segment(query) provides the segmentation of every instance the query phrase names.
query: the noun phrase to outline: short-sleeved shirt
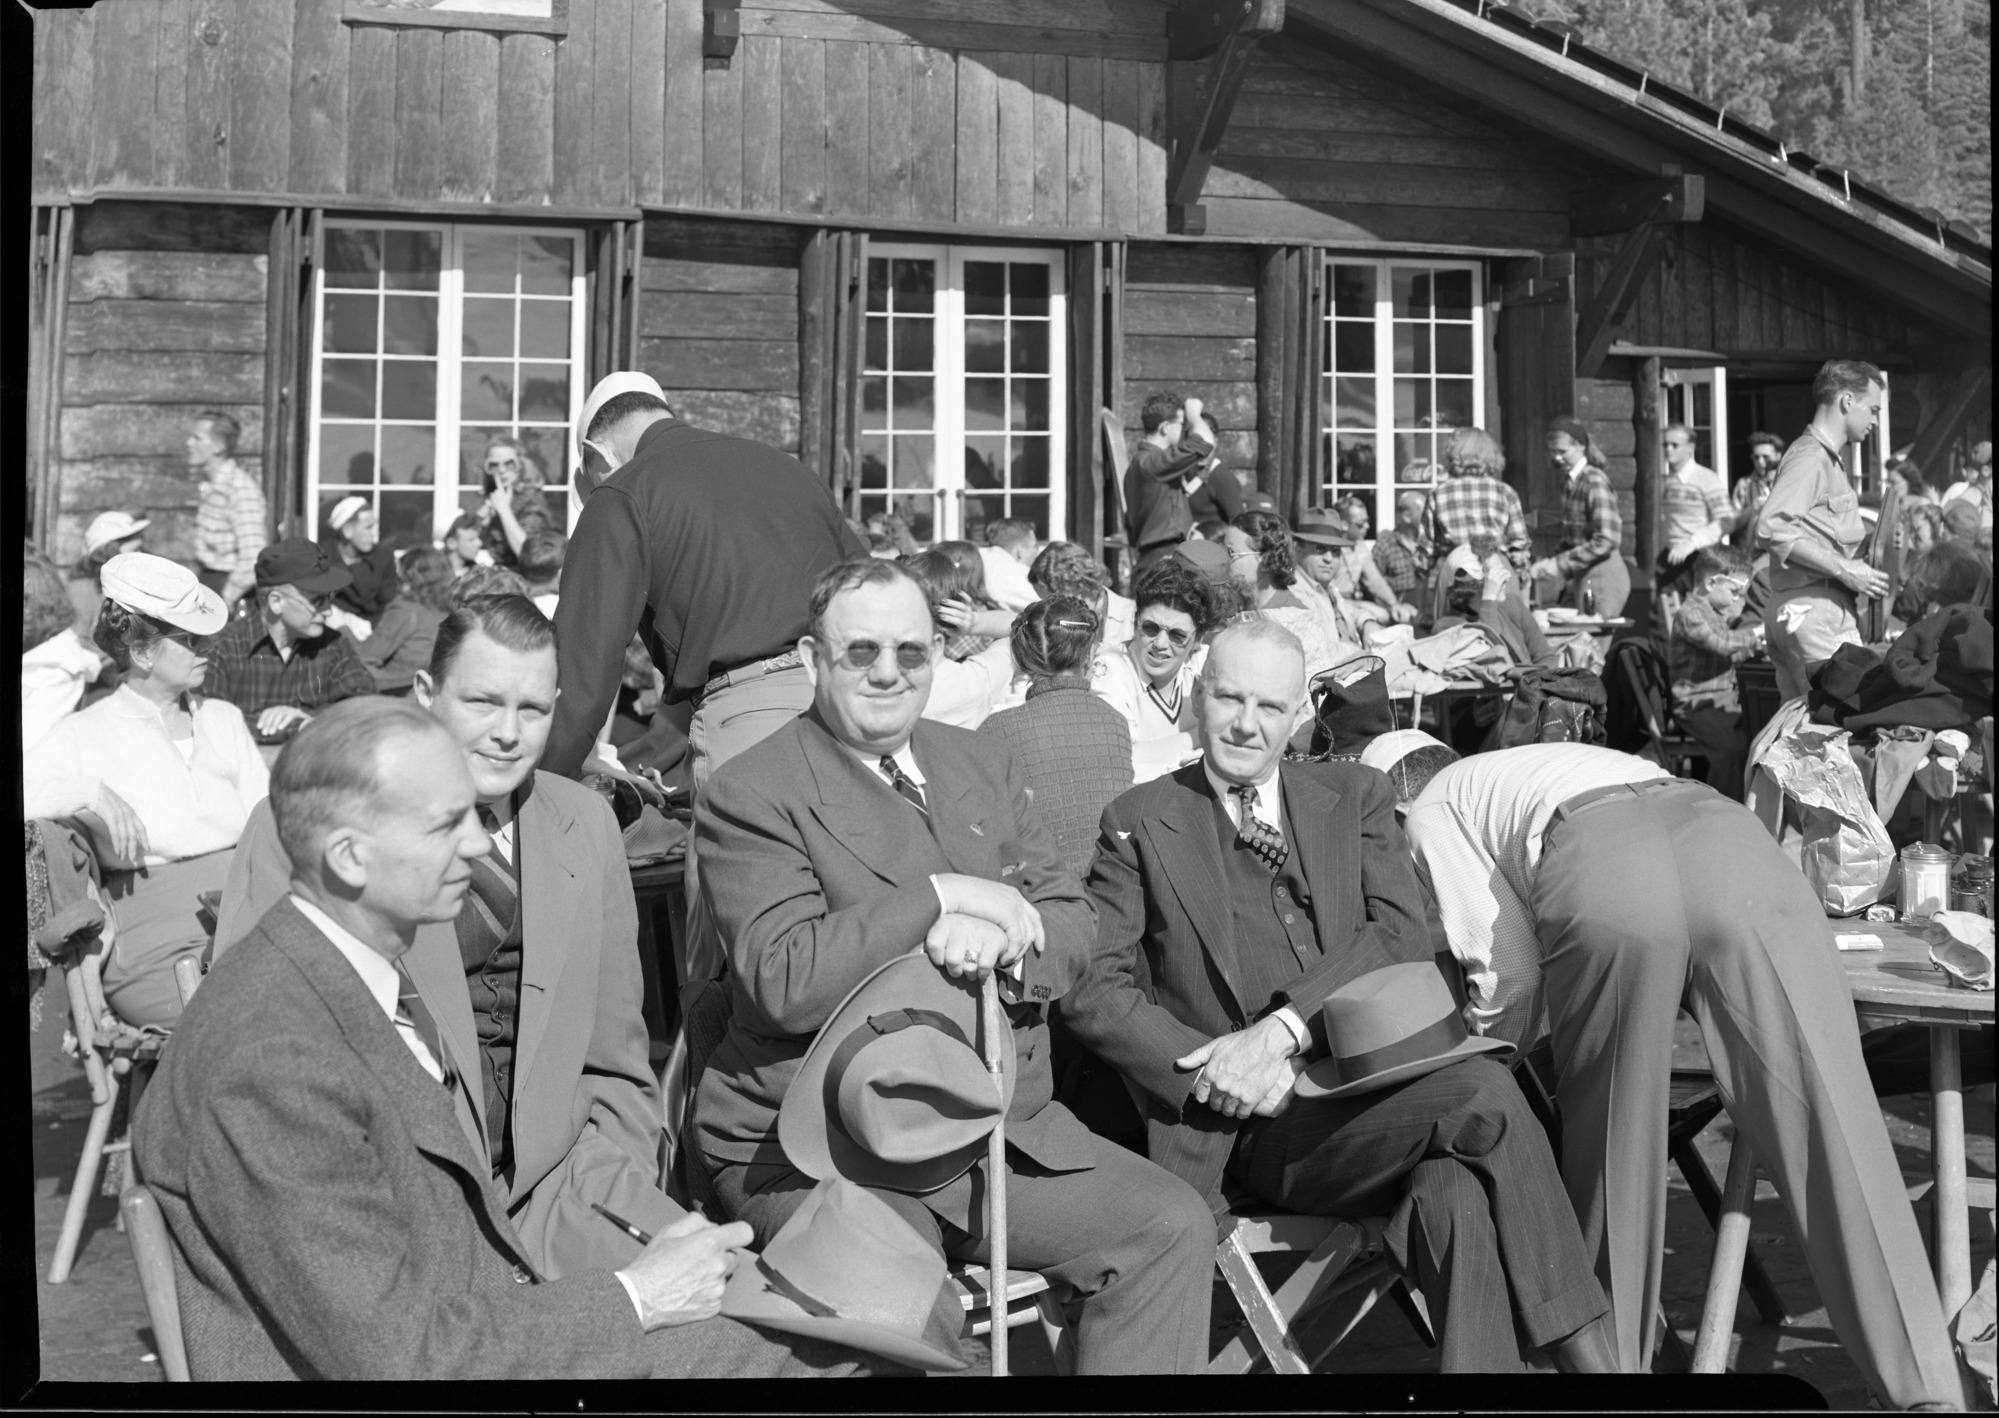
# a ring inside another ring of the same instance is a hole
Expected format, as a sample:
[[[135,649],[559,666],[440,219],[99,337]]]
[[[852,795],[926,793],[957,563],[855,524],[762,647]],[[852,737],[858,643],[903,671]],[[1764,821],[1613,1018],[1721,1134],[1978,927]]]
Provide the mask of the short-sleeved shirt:
[[[1859,499],[1837,454],[1809,428],[1785,451],[1773,486],[1758,515],[1757,536],[1771,551],[1770,579],[1774,591],[1788,591],[1826,579],[1822,573],[1788,564],[1794,548],[1802,541],[1840,558],[1853,558],[1866,538],[1867,528],[1859,513]]]

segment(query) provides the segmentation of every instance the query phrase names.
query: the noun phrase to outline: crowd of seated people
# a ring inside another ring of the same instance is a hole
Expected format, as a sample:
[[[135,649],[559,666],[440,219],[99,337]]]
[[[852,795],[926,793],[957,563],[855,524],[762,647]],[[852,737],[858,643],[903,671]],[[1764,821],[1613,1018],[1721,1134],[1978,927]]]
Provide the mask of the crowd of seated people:
[[[183,1028],[135,1125],[135,1153],[191,1266],[181,1280],[197,1377],[797,1375],[962,1367],[928,1313],[947,1263],[989,1258],[981,1134],[991,1086],[953,1013],[993,978],[1011,1046],[1006,1181],[1019,1265],[1071,1287],[1079,1372],[1196,1372],[1206,1364],[1216,1219],[1228,1196],[1315,1214],[1384,1214],[1394,1263],[1423,1293],[1445,1371],[1641,1372],[1648,1362],[1661,1235],[1577,1209],[1616,1183],[1614,1147],[1556,1154],[1503,1063],[1532,1044],[1543,987],[1558,1027],[1590,997],[1555,934],[1562,866],[1541,861],[1539,837],[1586,808],[1630,834],[1760,833],[1737,809],[1739,709],[1722,681],[1759,638],[1742,625],[1748,558],[1724,542],[1699,549],[1672,626],[1674,696],[1711,731],[1709,791],[1623,754],[1498,749],[1469,773],[1426,734],[1321,762],[1292,751],[1312,721],[1311,683],[1371,643],[1477,622],[1523,667],[1554,662],[1526,596],[1528,538],[1496,441],[1476,428],[1440,439],[1444,480],[1401,496],[1381,538],[1358,498],[1287,519],[1214,466],[1198,400],[1148,404],[1159,492],[1228,516],[1157,525],[1128,583],[1089,550],[1009,519],[924,547],[892,513],[834,526],[844,558],[800,574],[784,653],[705,666],[674,690],[651,618],[619,660],[652,661],[645,712],[682,727],[716,693],[803,668],[811,698],[697,780],[692,830],[701,908],[718,940],[728,1012],[720,1045],[693,1078],[689,1164],[709,1170],[717,1214],[690,1213],[667,1195],[624,841],[607,802],[544,765],[585,600],[586,540],[669,440],[634,441],[578,520],[574,561],[531,456],[511,438],[485,448],[486,499],[429,546],[391,550],[364,499],[329,508],[322,542],[280,538],[257,551],[237,613],[194,571],[136,548],[143,519],[100,520],[78,573],[102,588],[88,618],[60,569],[32,554],[23,577],[26,814],[77,823],[103,872],[105,997],[127,1022]],[[1853,1148],[1849,1196],[1786,1204],[1817,1218],[1811,1261],[1843,1305],[1831,1319],[1885,1405],[1959,1403],[1942,1322],[1906,1257],[1920,1251],[1877,1116],[1853,1104],[1839,1140],[1763,1126],[1772,1172],[1802,1176],[1805,1146]],[[782,1266],[812,1229],[856,1276],[903,1246],[922,1304],[894,1344],[883,1304],[857,1323]],[[1049,1024],[1129,1083],[1148,1119],[1140,1155],[1090,1132],[1056,1095]],[[1653,1055],[1687,989],[1719,1017],[1738,985],[1692,957],[1666,969],[1648,1015],[1592,1023],[1598,1054]],[[1339,1021],[1441,1000],[1407,1066],[1343,1056]],[[1976,486],[1909,584],[1926,606],[1958,592],[1977,566]],[[171,962],[209,944],[196,902],[219,890],[227,941],[184,1021]],[[1802,939],[1820,923],[1801,883],[1766,902],[1765,936]],[[1584,533],[1558,570],[1580,585],[1600,524],[1588,461],[1573,464]],[[1834,1009],[1796,1026],[1851,1075],[1853,1020]],[[1666,1085],[1655,1068],[1618,1084],[1649,1109]],[[1579,1119],[1591,1080],[1579,1064],[1562,1081]],[[1848,1277],[1841,1257],[1878,1252],[1901,1259]],[[1477,912],[1503,886],[1505,940]],[[1502,813],[1482,774],[1523,803]],[[1828,966],[1783,961],[1821,986]]]

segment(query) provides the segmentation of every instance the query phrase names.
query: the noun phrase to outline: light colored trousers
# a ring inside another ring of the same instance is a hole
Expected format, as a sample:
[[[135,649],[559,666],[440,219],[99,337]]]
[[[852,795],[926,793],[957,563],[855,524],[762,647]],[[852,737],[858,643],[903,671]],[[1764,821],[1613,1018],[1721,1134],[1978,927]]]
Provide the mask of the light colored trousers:
[[[1682,1005],[1698,1020],[1726,1110],[1783,1199],[1836,1334],[1883,1403],[1899,1409],[1921,1401],[1962,1402],[1958,1372],[1925,1249],[1859,1048],[1854,1009],[1821,906],[1810,886],[1749,811],[1699,784],[1668,779],[1660,789],[1593,802],[1549,828],[1533,895],[1563,1122],[1563,1177],[1613,1309],[1621,1367],[1645,1373],[1654,1346],[1666,1209],[1667,1121],[1675,1015]]]
[[[1808,693],[1810,671],[1831,657],[1841,644],[1861,644],[1856,597],[1844,586],[1832,581],[1814,581],[1803,586],[1774,592],[1765,607],[1764,618],[1768,650],[1782,696],[1788,700]]]
[[[697,822],[703,809],[707,781],[719,766],[770,735],[811,706],[814,690],[804,667],[797,666],[722,689],[704,697],[692,717],[688,734],[694,812]],[[725,959],[719,931],[700,891],[694,837],[689,837],[685,862],[685,889],[688,908],[684,972],[677,984],[713,979],[721,970]]]

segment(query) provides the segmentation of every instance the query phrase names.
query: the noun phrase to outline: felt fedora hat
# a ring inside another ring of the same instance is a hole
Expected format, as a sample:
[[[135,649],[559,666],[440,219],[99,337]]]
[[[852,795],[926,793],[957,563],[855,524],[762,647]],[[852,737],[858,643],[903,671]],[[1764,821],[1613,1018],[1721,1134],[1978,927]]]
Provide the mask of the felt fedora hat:
[[[1336,508],[1307,508],[1299,516],[1293,528],[1293,535],[1299,540],[1332,547],[1350,547],[1358,544],[1359,538]]]
[[[836,1177],[819,1182],[759,1256],[744,1255],[726,1285],[720,1313],[746,1323],[841,1343],[927,1370],[962,1370],[970,1366],[960,1342],[964,1310],[948,1280],[944,1260],[886,1203],[855,1183]]]
[[[986,1071],[978,1045],[979,995],[970,984],[945,977],[920,950],[883,965],[855,988],[822,1028],[803,1059],[779,1109],[779,1141],[791,1164],[818,1180],[839,1175],[863,1185],[920,1194],[941,1188],[965,1173],[984,1153],[986,1138],[1012,1101],[1015,1071],[1012,1031],[1001,1030],[1003,1072],[998,1081]]]
[[[1307,1069],[1294,1086],[1300,1097],[1342,1097],[1376,1090],[1423,1075],[1475,1054],[1511,1054],[1514,1045],[1503,1041],[1469,1036],[1447,982],[1432,961],[1396,964],[1363,974],[1329,995],[1320,1008],[1331,1055]]]

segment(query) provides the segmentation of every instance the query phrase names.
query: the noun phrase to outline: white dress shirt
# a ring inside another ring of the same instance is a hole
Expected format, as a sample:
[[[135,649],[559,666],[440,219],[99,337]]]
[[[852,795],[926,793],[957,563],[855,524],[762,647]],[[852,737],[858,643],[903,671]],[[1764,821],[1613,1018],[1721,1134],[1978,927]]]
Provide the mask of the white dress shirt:
[[[1252,802],[1253,817],[1283,834],[1280,781],[1281,767],[1273,767],[1269,776],[1257,786]],[[1204,769],[1210,785],[1233,823],[1240,831],[1242,799],[1235,795],[1237,786],[1219,777],[1212,766],[1204,763]],[[1274,1011],[1274,1015],[1285,1023],[1296,1041],[1296,1052],[1302,1054],[1310,1047],[1309,1029],[1295,1008],[1287,1004]]]
[[[1581,744],[1534,744],[1472,756],[1443,769],[1409,807],[1403,825],[1419,875],[1435,896],[1452,952],[1462,964],[1468,983],[1467,1027],[1484,1035],[1508,1012],[1525,1012],[1525,1021],[1513,1020],[1522,1048],[1534,1042],[1524,1034],[1537,1023],[1542,951],[1531,903],[1545,833],[1559,804],[1593,788],[1642,782],[1669,776],[1661,766],[1628,754]]]
[[[441,1061],[436,1058],[413,1026],[405,1024],[397,1015],[401,990],[400,977],[393,963],[341,926],[316,905],[293,893],[289,899],[302,915],[322,932],[354,969],[419,1065],[435,1080],[442,1083],[445,1076]]]

